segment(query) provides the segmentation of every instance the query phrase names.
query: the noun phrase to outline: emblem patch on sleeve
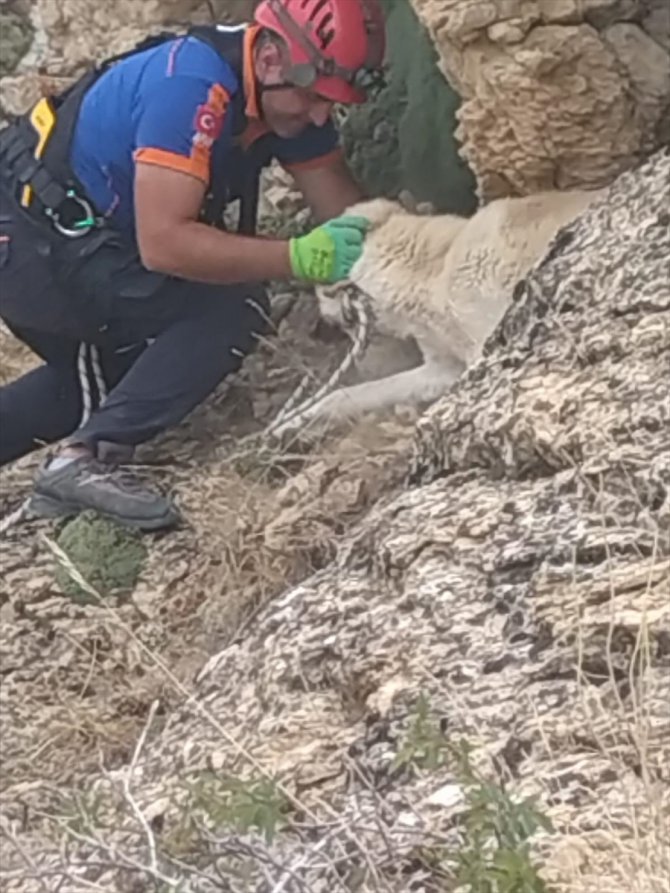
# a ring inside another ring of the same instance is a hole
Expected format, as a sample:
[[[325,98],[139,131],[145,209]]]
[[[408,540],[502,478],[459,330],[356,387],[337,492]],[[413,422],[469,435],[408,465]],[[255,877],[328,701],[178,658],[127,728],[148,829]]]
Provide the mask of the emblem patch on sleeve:
[[[211,88],[206,102],[198,107],[196,111],[194,126],[195,132],[193,139],[194,146],[208,151],[221,134],[224,124],[225,114],[229,99],[225,89],[216,83]]]
[[[223,127],[223,114],[218,112],[209,105],[206,104],[199,107],[196,114],[195,129],[197,134],[209,141],[210,146],[220,135]]]

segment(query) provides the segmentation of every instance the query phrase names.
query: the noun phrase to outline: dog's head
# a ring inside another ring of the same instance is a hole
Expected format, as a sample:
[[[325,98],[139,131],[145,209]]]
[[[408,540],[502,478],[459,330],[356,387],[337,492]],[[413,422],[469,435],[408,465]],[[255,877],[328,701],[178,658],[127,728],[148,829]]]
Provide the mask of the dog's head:
[[[347,208],[344,214],[362,217],[369,221],[369,227],[366,237],[366,245],[369,239],[371,246],[376,244],[375,231],[382,229],[395,218],[400,226],[400,238],[402,239],[404,223],[412,218],[431,216],[434,212],[434,208],[426,203],[418,204],[407,191],[400,193],[398,199],[376,198],[359,202]],[[330,340],[330,334],[335,328],[350,332],[356,327],[356,316],[350,310],[351,303],[362,294],[357,285],[357,265],[362,262],[358,260],[352,269],[352,281],[340,282],[333,285],[321,285],[316,288],[316,293],[321,320],[319,331],[326,336],[325,340]],[[376,327],[383,329],[383,319],[376,314]],[[365,267],[365,243],[362,260]],[[397,226],[392,223],[392,230]],[[399,237],[396,231],[394,237]],[[371,248],[373,253],[377,249]]]
[[[346,331],[355,328],[356,320],[349,310],[351,299],[355,300],[356,296],[360,293],[358,288],[348,280],[331,285],[320,285],[316,287],[316,293],[320,316],[327,326],[332,326]]]

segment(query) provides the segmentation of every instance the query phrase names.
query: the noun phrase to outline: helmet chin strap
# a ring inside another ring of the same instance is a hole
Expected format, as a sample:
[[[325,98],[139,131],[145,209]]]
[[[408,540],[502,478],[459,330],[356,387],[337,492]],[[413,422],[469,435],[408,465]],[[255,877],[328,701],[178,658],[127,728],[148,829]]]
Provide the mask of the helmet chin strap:
[[[287,81],[279,83],[267,85],[261,84],[258,85],[258,92],[261,94],[268,92],[274,92],[282,90],[291,89],[295,89],[297,85],[294,84]]]
[[[295,89],[296,85],[286,81],[275,84],[266,85],[261,83],[257,84],[258,107],[259,115],[261,120],[265,119],[262,103],[261,101],[263,94],[277,92],[285,90]]]

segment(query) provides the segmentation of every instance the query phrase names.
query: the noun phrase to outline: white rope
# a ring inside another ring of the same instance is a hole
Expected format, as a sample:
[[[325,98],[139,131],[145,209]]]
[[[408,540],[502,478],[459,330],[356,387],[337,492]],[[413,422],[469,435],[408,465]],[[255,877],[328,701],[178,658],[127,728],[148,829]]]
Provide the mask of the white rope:
[[[79,427],[83,427],[90,418],[92,406],[92,398],[90,382],[88,374],[86,358],[87,354],[87,344],[83,342],[79,346],[77,362],[77,368],[82,400],[82,415],[79,423]]]
[[[336,388],[353,365],[363,354],[368,346],[371,326],[371,316],[368,304],[362,293],[358,291],[354,293],[347,291],[343,297],[345,319],[351,320],[355,327],[351,339],[351,345],[347,353],[337,368],[323,385],[310,397],[300,403],[308,389],[311,381],[311,376],[305,376],[296,389],[290,396],[276,417],[265,429],[264,435],[272,435],[280,426],[285,430],[291,430],[300,427],[306,419],[302,418],[306,412]]]

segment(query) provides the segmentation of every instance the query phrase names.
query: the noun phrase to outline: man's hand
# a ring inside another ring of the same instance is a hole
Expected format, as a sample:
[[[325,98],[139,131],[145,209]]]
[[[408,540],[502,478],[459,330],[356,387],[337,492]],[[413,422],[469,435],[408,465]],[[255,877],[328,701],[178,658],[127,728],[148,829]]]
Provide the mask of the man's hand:
[[[347,278],[351,269],[361,255],[365,236],[369,223],[364,217],[344,215],[323,224],[304,236],[291,239],[289,243],[291,267],[296,278],[317,283],[334,283]]]

